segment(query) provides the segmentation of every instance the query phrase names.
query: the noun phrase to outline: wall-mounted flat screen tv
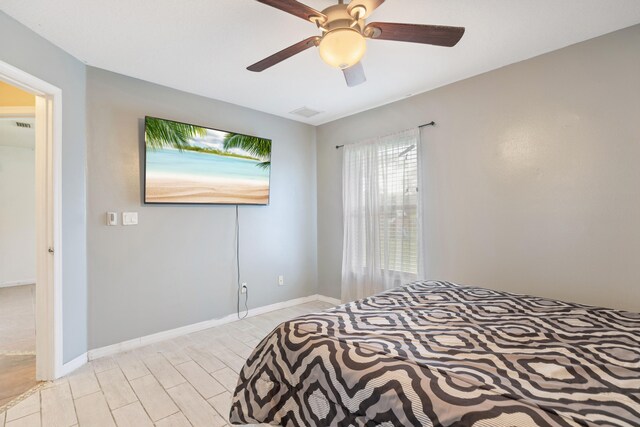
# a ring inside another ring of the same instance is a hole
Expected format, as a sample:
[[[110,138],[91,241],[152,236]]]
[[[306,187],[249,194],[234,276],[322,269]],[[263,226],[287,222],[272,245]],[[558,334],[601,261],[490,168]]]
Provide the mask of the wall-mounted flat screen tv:
[[[147,116],[145,120],[145,159],[144,202],[150,204],[240,204],[265,205],[269,204],[270,184],[270,174],[271,140],[189,124]]]

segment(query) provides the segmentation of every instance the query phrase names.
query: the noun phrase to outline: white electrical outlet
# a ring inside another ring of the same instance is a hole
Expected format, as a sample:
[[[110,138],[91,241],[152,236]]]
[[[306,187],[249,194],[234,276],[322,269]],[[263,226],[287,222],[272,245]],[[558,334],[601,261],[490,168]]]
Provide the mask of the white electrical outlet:
[[[284,277],[283,275],[279,275],[278,278],[278,284],[279,286],[283,286],[284,284]]]
[[[245,294],[247,291],[247,283],[245,282],[243,282],[241,288],[241,294]]]

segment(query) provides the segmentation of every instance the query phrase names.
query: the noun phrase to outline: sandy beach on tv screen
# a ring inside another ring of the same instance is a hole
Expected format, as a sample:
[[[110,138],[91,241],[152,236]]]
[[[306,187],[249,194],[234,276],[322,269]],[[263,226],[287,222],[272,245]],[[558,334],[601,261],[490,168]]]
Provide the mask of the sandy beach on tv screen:
[[[176,177],[165,175],[148,175],[146,181],[146,188],[145,201],[149,203],[196,203],[267,204],[269,200],[269,187],[266,181],[238,180],[223,178]]]

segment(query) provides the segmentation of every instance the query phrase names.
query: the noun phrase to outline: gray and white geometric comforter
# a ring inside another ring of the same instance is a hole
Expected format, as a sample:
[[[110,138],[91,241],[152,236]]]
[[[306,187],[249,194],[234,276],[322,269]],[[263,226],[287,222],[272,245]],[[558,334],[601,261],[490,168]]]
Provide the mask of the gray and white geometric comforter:
[[[319,313],[303,316],[280,325],[258,345],[242,370],[233,401],[230,418],[234,424],[263,422],[288,426],[592,426],[640,426],[640,314],[440,282],[423,282],[405,286]]]

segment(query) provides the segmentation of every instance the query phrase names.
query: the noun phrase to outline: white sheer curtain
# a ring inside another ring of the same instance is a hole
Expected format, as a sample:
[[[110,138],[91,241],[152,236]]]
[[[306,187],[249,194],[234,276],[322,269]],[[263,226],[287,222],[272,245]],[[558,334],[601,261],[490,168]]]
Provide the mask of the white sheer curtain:
[[[419,128],[344,146],[343,169],[343,214],[344,228],[342,278],[342,301],[350,301],[368,296],[393,287],[422,278],[421,221],[421,206],[418,188],[420,169],[420,137]]]

